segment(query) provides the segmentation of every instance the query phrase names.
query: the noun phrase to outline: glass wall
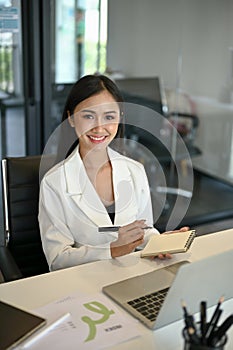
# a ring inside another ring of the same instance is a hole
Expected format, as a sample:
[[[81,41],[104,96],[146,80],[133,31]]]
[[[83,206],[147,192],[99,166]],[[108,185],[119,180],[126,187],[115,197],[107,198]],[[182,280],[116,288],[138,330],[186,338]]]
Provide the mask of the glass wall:
[[[233,101],[232,97],[233,47],[233,2],[229,0],[180,0],[176,1],[170,0],[133,0],[108,0],[108,27],[107,66],[113,77],[124,79],[131,78],[143,78],[146,85],[146,77],[159,78],[166,96],[169,112],[175,112],[177,129],[184,139],[186,120],[178,117],[178,113],[190,114],[197,117],[196,129],[193,135],[193,146],[200,151],[190,155],[194,178],[194,185],[192,198],[187,213],[187,220],[182,222],[191,225],[228,217],[233,217],[233,172]],[[169,217],[169,207],[172,200],[182,199],[180,195],[168,194],[166,198],[168,207],[165,211],[168,215],[160,218],[166,224]],[[158,187],[159,172],[155,170],[153,177],[157,184],[150,186],[156,191],[154,198],[159,198]],[[190,176],[185,165],[182,170],[184,179]],[[180,207],[179,217],[184,217],[186,210]],[[170,136],[161,129],[161,134]],[[172,168],[167,168],[168,173],[172,173]],[[159,204],[154,199],[154,208]],[[151,125],[157,122],[155,118]],[[178,158],[178,148],[175,154]]]
[[[107,5],[106,1],[93,0],[89,1],[83,0],[58,0],[54,2],[55,9],[54,32],[55,42],[54,59],[55,75],[54,79],[56,84],[72,83],[85,74],[88,74],[105,69],[106,53],[106,36],[107,30],[106,25]]]
[[[232,152],[233,110],[232,90],[233,86],[233,4],[231,0],[219,1],[215,0],[184,0],[174,1],[147,0],[143,2],[139,0],[131,1],[120,1],[109,0],[109,26],[108,41],[107,64],[110,70],[126,77],[139,77],[158,76],[163,80],[168,102],[170,109],[196,114],[200,120],[194,143],[201,149],[201,155],[192,159],[194,166],[217,177],[233,183],[232,163],[233,156]]]
[[[0,103],[1,125],[1,156],[2,158],[8,155],[20,156],[25,154],[25,131],[24,106],[24,101],[22,72],[22,53],[21,20],[21,8],[19,0],[6,1],[2,0],[0,3]]]
[[[48,136],[60,122],[66,97],[71,85],[83,75],[90,74],[105,70],[106,64],[107,25],[107,0],[53,0],[51,3],[51,38],[49,39],[51,43],[51,85],[52,89],[51,104],[49,102],[47,110],[50,110],[51,122],[46,133]]]

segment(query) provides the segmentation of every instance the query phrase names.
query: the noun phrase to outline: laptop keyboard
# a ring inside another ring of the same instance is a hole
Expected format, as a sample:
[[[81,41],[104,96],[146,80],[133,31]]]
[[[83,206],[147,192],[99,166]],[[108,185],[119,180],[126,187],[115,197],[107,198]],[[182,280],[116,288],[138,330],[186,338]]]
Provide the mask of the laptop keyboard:
[[[133,300],[129,301],[128,304],[135,309],[145,317],[151,321],[155,321],[165,298],[169,288],[166,288],[150,294],[149,294]]]

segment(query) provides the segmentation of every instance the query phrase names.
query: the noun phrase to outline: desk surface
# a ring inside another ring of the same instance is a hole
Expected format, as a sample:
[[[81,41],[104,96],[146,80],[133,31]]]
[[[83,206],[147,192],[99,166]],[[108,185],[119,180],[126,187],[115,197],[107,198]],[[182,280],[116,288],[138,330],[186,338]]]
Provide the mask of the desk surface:
[[[26,309],[31,310],[37,308],[71,293],[78,291],[83,292],[90,295],[101,291],[103,285],[104,285],[136,275],[145,273],[169,264],[182,260],[187,259],[191,261],[195,261],[214,254],[233,249],[233,229],[202,236],[196,238],[189,252],[182,254],[175,254],[172,259],[163,261],[157,259],[153,261],[140,258],[139,253],[134,253],[120,258],[109,260],[95,262],[50,273],[25,279],[7,283],[0,285],[0,299]],[[181,335],[183,325],[182,320],[155,331],[151,331],[141,324],[139,326],[141,336],[125,343],[118,344],[110,349],[134,350],[141,349],[154,349],[179,350],[183,348],[183,341]],[[233,299],[225,301],[223,307],[225,316],[233,312]],[[228,333],[229,339],[225,349],[233,349],[233,326]]]

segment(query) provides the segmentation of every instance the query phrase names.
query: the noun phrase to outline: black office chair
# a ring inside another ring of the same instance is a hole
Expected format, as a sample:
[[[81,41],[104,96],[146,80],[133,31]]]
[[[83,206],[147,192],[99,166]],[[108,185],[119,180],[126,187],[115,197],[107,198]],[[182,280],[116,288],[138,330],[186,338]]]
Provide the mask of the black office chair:
[[[45,273],[49,271],[47,263],[42,248],[41,240],[40,236],[38,218],[39,180],[39,176],[40,156],[32,156],[28,157],[9,157],[2,160],[2,173],[3,201],[5,228],[4,237],[5,246],[0,247],[0,267],[5,281],[17,279]]]

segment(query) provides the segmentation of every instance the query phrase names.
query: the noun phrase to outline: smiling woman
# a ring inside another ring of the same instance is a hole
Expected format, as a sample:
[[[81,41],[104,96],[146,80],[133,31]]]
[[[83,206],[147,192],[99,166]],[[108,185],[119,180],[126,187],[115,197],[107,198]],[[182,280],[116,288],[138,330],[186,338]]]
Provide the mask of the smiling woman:
[[[67,127],[75,131],[78,144],[66,158],[51,169],[44,177],[41,183],[39,210],[39,219],[43,248],[51,270],[67,267],[102,259],[109,259],[131,253],[136,248],[147,243],[150,237],[158,232],[153,226],[152,210],[149,186],[146,174],[142,164],[115,151],[109,147],[112,141],[123,136],[123,126],[122,97],[116,85],[108,78],[104,76],[89,75],[82,78],[73,86],[67,99],[63,115],[63,123],[68,120]],[[102,235],[97,228],[105,226],[110,228],[118,226],[118,230],[108,230]]]

